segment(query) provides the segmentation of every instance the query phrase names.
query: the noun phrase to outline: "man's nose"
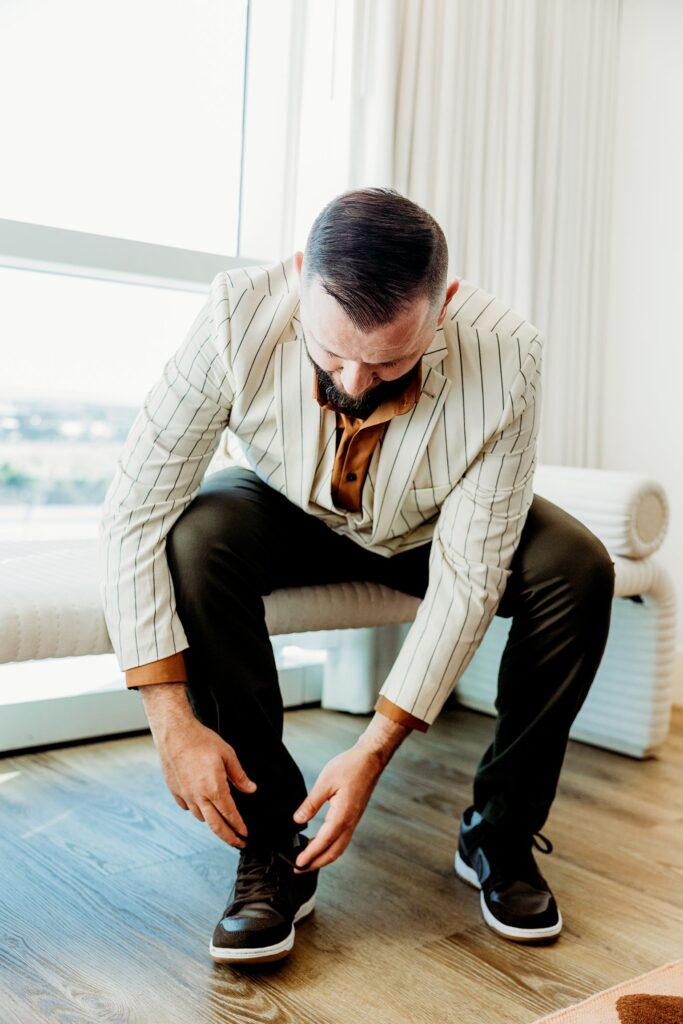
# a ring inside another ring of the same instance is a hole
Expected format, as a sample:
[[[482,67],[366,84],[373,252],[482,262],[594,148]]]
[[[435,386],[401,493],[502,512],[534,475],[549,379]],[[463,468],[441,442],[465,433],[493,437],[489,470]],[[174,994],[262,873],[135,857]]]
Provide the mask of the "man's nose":
[[[344,389],[351,397],[355,397],[359,396],[364,392],[373,384],[374,374],[372,370],[358,363],[348,363],[341,369],[341,382]]]

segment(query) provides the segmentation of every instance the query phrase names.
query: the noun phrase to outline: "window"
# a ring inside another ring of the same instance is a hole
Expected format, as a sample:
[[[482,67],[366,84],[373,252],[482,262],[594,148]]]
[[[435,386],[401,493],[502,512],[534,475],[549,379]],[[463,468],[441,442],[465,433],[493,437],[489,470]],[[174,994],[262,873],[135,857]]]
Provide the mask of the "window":
[[[0,331],[11,352],[2,376],[0,414],[0,508],[4,530],[24,541],[68,536],[65,525],[72,517],[79,522],[75,536],[83,536],[87,518],[90,537],[119,452],[144,396],[199,307],[202,298],[193,292],[139,286],[98,280],[0,268]]]
[[[222,269],[281,258],[295,236],[302,247],[313,216],[330,197],[348,186],[352,23],[353,6],[333,0],[201,0],[196,4],[181,0],[24,0],[0,6],[0,89],[13,100],[0,106],[3,159],[0,163],[0,335],[4,370],[0,382],[0,560],[62,543],[86,543],[96,538],[101,506],[121,446],[144,397],[191,322],[214,275]],[[30,741],[42,743],[102,733],[104,720],[113,732],[146,725],[137,697],[126,692],[114,655],[0,665],[0,705],[4,705],[0,750]],[[274,644],[284,670],[298,671],[280,652],[284,639]]]
[[[236,261],[239,220],[248,0],[144,0],[98,0],[25,0],[0,7],[0,88],[13,99],[0,107],[3,156],[0,171],[0,330],[4,369],[0,382],[0,559],[65,543],[81,543],[96,539],[101,504],[120,448],[145,395],[192,320],[214,273]],[[114,654],[75,659],[65,658],[0,666],[0,701],[3,705],[2,748],[145,726],[140,700],[127,693]]]
[[[0,165],[0,218],[215,253],[235,253],[237,238],[247,0],[115,0],[24,0],[0,6],[0,91],[6,99],[0,106],[0,136],[3,141],[3,159]]]

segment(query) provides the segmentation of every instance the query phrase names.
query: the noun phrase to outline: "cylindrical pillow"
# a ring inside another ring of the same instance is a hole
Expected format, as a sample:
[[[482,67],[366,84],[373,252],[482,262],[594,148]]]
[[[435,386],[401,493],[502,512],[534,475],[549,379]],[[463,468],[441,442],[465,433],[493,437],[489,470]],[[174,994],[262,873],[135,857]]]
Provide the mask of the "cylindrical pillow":
[[[667,531],[669,520],[669,505],[665,490],[659,482],[640,474],[614,470],[538,464],[534,477],[534,492],[564,509],[587,526],[603,543],[610,553],[632,558],[642,558],[651,555],[661,546]]]

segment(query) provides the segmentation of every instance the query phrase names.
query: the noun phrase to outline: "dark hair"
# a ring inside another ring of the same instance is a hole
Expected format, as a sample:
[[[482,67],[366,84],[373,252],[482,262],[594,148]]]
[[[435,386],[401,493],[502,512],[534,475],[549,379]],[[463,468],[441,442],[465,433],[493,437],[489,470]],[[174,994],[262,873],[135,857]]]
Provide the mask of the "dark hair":
[[[426,296],[432,309],[439,308],[445,299],[448,258],[447,242],[440,226],[428,212],[395,190],[380,186],[347,191],[332,199],[316,217],[307,238],[301,279],[305,286],[316,276],[327,293],[335,299],[355,326],[365,332],[391,322],[417,299]]]

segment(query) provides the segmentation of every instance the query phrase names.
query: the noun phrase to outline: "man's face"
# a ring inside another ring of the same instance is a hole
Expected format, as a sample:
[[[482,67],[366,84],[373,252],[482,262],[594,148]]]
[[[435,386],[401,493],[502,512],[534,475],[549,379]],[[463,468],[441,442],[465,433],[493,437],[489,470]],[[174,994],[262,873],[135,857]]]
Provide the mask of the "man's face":
[[[333,297],[326,292],[316,277],[302,290],[300,310],[306,353],[317,375],[321,390],[337,409],[353,417],[366,418],[382,401],[403,391],[417,364],[433,339],[435,331],[445,315],[446,301],[439,317],[430,310],[427,298],[419,299],[393,321],[366,334],[356,328]],[[296,253],[295,264],[300,274],[302,254]]]

